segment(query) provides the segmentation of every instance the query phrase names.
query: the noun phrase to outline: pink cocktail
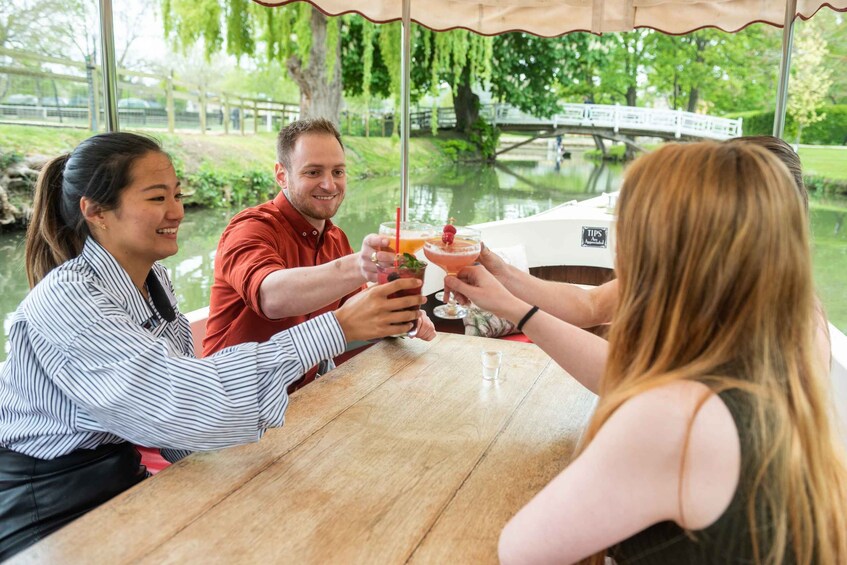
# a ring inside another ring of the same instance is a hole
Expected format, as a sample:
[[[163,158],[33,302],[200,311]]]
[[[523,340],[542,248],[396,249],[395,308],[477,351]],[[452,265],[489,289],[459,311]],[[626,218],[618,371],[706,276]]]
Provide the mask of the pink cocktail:
[[[442,242],[440,238],[427,240],[424,252],[428,259],[442,268],[449,274],[455,274],[464,267],[472,265],[477,259],[480,253],[480,247],[479,242],[467,241],[460,238],[456,238],[453,243],[449,245]]]
[[[455,227],[454,237],[439,237],[427,239],[424,246],[424,255],[432,262],[446,271],[448,275],[455,275],[464,267],[472,265],[478,258],[481,251],[480,238],[480,232],[471,228]],[[457,319],[464,318],[467,314],[467,309],[457,304],[451,292],[447,304],[436,307],[433,311],[436,316],[447,319]]]

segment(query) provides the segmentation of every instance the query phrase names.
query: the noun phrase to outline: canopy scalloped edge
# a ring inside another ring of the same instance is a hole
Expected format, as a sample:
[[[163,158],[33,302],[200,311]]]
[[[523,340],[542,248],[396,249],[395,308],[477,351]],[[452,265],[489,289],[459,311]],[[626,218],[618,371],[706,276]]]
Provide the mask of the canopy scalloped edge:
[[[411,0],[413,22],[435,31],[462,29],[482,35],[495,35],[512,32],[524,32],[543,37],[554,37],[573,32],[605,33],[647,28],[669,35],[680,35],[706,28],[715,28],[728,33],[735,33],[755,23],[763,23],[779,28],[783,27],[785,3],[771,0],[683,0],[674,2],[657,0],[572,0],[553,2],[542,0],[488,0],[489,6],[469,0]],[[401,21],[401,0],[359,0],[353,9],[346,0],[252,0],[258,4],[269,7],[281,6],[299,1],[307,2],[327,16],[357,14],[375,23],[381,24]],[[824,7],[841,12],[847,11],[847,0],[818,1],[814,0],[799,0],[795,18],[807,20]],[[467,13],[476,9],[475,17]]]

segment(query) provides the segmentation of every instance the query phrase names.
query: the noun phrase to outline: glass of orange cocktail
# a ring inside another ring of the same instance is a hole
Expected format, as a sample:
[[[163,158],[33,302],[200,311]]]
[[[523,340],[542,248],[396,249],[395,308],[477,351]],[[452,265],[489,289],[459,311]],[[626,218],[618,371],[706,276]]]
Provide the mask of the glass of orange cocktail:
[[[481,235],[479,231],[471,228],[455,226],[447,224],[438,236],[427,239],[424,244],[424,254],[430,262],[439,266],[449,275],[456,275],[463,267],[471,265],[477,260],[481,250]],[[467,309],[457,304],[452,293],[448,293],[449,297],[446,304],[436,307],[433,311],[436,316],[446,319],[461,319],[467,315]]]
[[[420,222],[404,221],[399,224],[400,230],[400,239],[399,248],[394,252],[400,255],[408,253],[413,255],[419,251],[423,247],[426,240],[436,235],[436,228],[432,225]],[[396,221],[380,223],[379,234],[390,237],[393,248],[396,236]]]

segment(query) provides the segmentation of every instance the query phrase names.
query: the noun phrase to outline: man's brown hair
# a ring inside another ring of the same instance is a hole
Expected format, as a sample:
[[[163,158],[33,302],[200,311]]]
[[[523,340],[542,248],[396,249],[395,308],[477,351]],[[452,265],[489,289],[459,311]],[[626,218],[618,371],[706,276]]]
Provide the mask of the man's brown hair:
[[[343,151],[344,148],[340,133],[336,126],[331,121],[324,118],[313,118],[294,121],[280,130],[277,139],[277,161],[283,165],[288,171],[291,168],[290,155],[293,150],[297,140],[303,135],[308,134],[325,134],[334,136],[341,146]]]

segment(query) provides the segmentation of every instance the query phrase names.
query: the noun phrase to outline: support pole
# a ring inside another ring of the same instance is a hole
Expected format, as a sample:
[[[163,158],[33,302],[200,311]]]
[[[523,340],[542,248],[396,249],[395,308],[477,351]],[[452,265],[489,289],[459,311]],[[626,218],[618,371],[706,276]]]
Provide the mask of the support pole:
[[[112,7],[111,0],[100,0],[99,4],[100,8],[101,38],[104,97],[104,105],[106,125],[106,130],[110,132],[119,130],[119,125],[117,109],[117,78],[114,45],[114,37]]]
[[[781,61],[773,128],[773,136],[783,138],[788,91],[788,84],[791,62],[791,55],[793,44],[793,39],[794,23],[796,11],[796,0],[786,0],[786,7],[783,31],[782,52]]]
[[[410,59],[412,30],[410,16],[410,8],[411,0],[403,0],[402,13],[402,26],[401,35],[402,45],[401,68],[401,101],[402,107],[401,114],[402,118],[401,125],[402,152],[401,159],[401,221],[406,221],[408,216],[409,194],[409,156],[410,114]]]

